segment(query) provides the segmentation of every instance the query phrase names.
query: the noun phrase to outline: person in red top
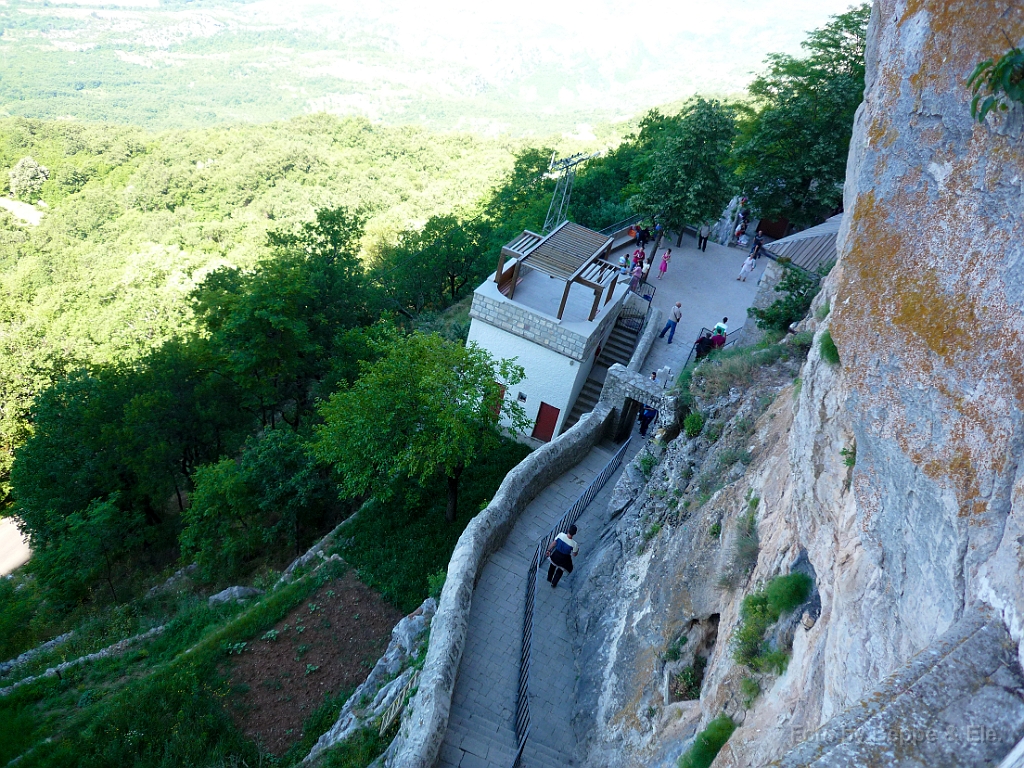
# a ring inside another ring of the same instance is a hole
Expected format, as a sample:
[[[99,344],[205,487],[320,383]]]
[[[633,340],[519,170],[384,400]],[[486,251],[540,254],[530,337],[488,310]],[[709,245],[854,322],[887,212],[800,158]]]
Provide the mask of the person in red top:
[[[712,347],[715,349],[719,349],[724,347],[726,343],[726,337],[720,330],[716,328],[716,332],[711,338]]]

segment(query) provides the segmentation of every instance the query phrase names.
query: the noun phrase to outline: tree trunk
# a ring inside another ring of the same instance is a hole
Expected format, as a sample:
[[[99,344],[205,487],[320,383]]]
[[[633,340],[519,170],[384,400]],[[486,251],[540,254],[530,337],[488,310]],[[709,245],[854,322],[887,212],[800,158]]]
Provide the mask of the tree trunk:
[[[681,247],[683,236],[683,230],[681,227],[678,232],[677,245],[677,247]]]
[[[445,516],[446,522],[452,523],[456,520],[459,480],[464,468],[461,464],[451,475],[447,477],[447,504]]]
[[[445,516],[446,522],[453,523],[456,519],[458,492],[458,479],[451,477],[447,477],[447,504]]]

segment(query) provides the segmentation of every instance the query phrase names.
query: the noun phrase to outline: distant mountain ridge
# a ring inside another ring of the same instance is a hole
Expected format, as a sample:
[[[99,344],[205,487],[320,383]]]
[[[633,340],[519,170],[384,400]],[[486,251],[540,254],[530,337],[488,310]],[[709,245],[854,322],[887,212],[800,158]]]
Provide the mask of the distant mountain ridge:
[[[758,3],[730,0],[703,8],[662,7],[648,0],[624,13],[621,5],[605,2],[550,7],[534,1],[496,6],[456,1],[440,13],[435,6],[397,0],[330,7],[307,0],[287,3],[216,0],[128,0],[103,4],[80,0],[44,3],[12,0],[0,9],[2,72],[0,79],[0,115],[128,123],[154,129],[284,119],[314,111],[360,115],[386,123],[416,123],[435,129],[529,136],[573,131],[588,137],[591,126],[629,118],[653,106],[699,93],[741,93],[768,50],[796,53],[805,30],[846,8],[843,0]]]

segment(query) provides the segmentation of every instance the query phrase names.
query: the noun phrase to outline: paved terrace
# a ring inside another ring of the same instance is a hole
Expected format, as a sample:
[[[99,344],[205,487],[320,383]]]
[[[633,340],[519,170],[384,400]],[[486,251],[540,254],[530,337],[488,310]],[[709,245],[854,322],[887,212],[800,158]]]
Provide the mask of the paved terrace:
[[[765,268],[767,257],[760,258],[754,271],[744,283],[736,279],[750,246],[730,248],[709,241],[706,252],[698,251],[695,237],[684,233],[682,246],[676,247],[676,235],[666,236],[656,254],[647,279],[657,290],[652,304],[663,311],[666,320],[676,301],[681,301],[683,314],[672,345],[667,345],[667,337],[656,340],[641,370],[646,376],[668,364],[674,376],[678,375],[688,354],[702,327],[711,328],[726,315],[730,332],[738,329],[749,321],[746,309],[753,304],[757,289],[757,282]],[[672,253],[667,272],[662,281],[657,278],[661,255],[666,248],[672,248]],[[620,253],[632,254],[636,245],[626,245],[615,250],[609,259],[617,263]],[[653,246],[648,243],[648,254]]]
[[[436,766],[444,768],[476,768],[485,766],[510,767],[515,753],[514,714],[516,703],[527,572],[538,539],[549,531],[614,454],[617,446],[602,442],[577,465],[551,484],[525,509],[503,547],[488,559],[474,591],[466,642],[454,690],[448,728]],[[532,728],[522,765],[533,768],[575,764],[575,737],[570,723],[576,676],[569,623],[566,611],[574,576],[568,573],[554,591],[541,576],[537,589],[530,700]],[[621,467],[586,509],[579,522],[580,558],[585,558],[607,522],[608,501]],[[622,461],[626,465],[641,447],[642,440],[634,440]]]

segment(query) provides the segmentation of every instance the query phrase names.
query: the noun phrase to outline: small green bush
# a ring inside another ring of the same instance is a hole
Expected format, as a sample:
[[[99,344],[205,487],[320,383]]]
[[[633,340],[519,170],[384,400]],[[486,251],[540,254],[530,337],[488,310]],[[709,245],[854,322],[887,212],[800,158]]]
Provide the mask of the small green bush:
[[[681,650],[688,640],[687,636],[682,636],[668,645],[663,655],[664,660],[669,661],[675,661],[679,659],[681,655]]]
[[[813,344],[814,333],[810,331],[804,331],[794,335],[791,344],[796,348],[805,356]]]
[[[769,649],[765,636],[782,614],[791,611],[807,600],[813,583],[809,576],[800,572],[774,578],[764,589],[748,594],[741,603],[740,622],[733,635],[733,659],[758,671],[771,671],[782,673],[788,661],[788,653],[783,649]]]
[[[715,443],[721,436],[723,429],[722,422],[714,421],[709,423],[705,432],[705,436],[711,444]]]
[[[694,700],[699,699],[702,684],[707,664],[707,658],[700,656],[695,656],[693,664],[685,667],[676,675],[674,679],[676,692],[680,695],[682,700]]]
[[[772,580],[765,589],[765,593],[768,607],[775,621],[781,614],[789,612],[806,601],[813,585],[812,579],[804,573],[794,573],[784,576],[780,576]]]
[[[710,526],[709,531],[709,535],[716,539],[720,537],[722,529],[720,522],[715,522]]]
[[[679,759],[678,768],[708,768],[724,745],[737,727],[731,718],[723,713],[709,723],[705,729],[695,737],[694,743]]]
[[[815,317],[819,322],[824,320],[828,315],[830,311],[830,303],[827,298],[822,305],[817,309],[815,313]]]
[[[844,448],[840,451],[840,455],[844,457],[844,464],[848,467],[854,467],[856,463],[856,447],[855,445],[848,448]]]
[[[650,478],[650,477],[657,462],[654,456],[649,453],[645,453],[640,459],[639,463],[640,469],[645,478]]]
[[[840,356],[837,348],[831,336],[830,331],[826,330],[821,336],[819,342],[819,348],[822,359],[829,364],[835,366],[840,365]]]
[[[643,535],[644,541],[648,541],[655,537],[660,531],[662,527],[661,523],[655,522],[645,531]]]
[[[704,419],[700,412],[693,411],[688,414],[684,420],[684,430],[687,437],[692,439],[698,436],[702,430],[704,425]]]
[[[445,583],[447,573],[445,569],[441,569],[428,576],[428,595],[438,601]]]

